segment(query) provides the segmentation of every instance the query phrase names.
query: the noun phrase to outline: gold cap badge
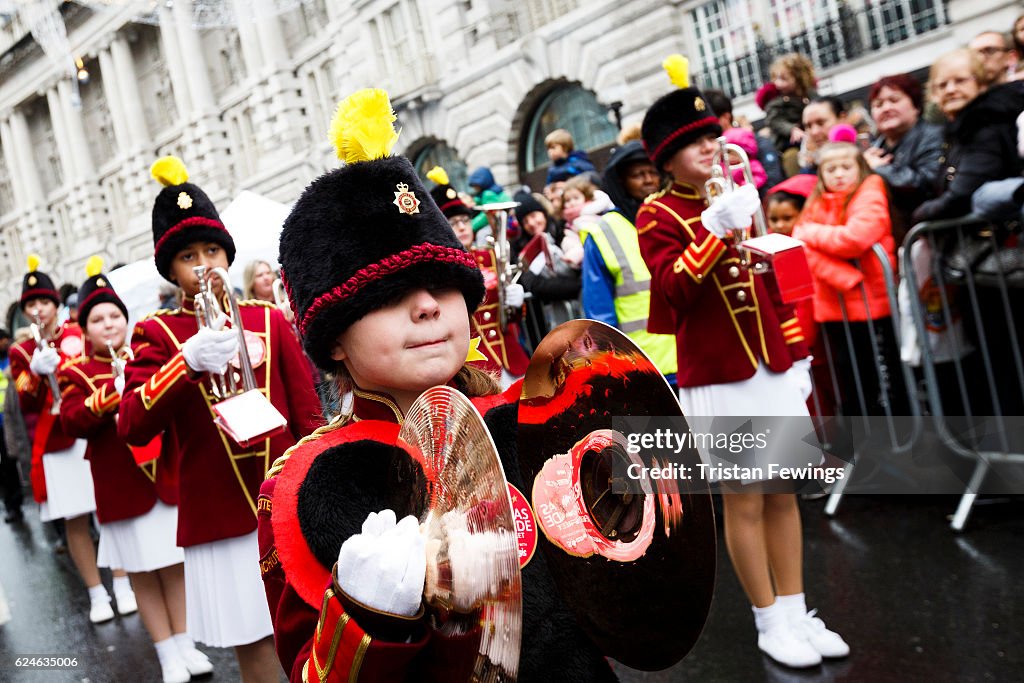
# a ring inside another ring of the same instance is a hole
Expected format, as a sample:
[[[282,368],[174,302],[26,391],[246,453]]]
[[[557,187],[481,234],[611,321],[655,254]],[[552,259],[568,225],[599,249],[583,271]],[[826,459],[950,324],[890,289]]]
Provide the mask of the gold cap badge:
[[[29,286],[34,286],[36,285],[38,281],[35,275],[31,275],[28,279],[28,282],[27,280]]]
[[[97,287],[106,287],[107,283],[104,278],[98,278],[96,282]]]
[[[409,215],[419,213],[420,200],[416,198],[414,193],[410,191],[408,185],[404,183],[398,183],[396,186],[395,199],[393,203],[399,208],[400,212]]]
[[[177,204],[180,209],[186,210],[192,207],[193,203],[192,198],[185,192],[183,191],[178,194],[177,200]]]
[[[446,195],[448,199],[452,199],[456,198],[457,194],[456,190],[453,188],[449,187],[446,193]]]
[[[694,101],[694,106],[697,111],[705,111],[706,107],[705,103],[702,98],[698,97]]]

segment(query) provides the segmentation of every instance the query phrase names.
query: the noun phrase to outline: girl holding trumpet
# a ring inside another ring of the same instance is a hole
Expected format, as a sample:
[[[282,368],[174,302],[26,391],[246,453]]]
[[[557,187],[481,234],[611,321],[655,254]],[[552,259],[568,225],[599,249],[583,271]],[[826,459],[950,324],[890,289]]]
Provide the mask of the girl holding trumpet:
[[[98,257],[92,257],[87,265],[88,278],[79,290],[79,315],[90,353],[64,363],[58,374],[62,390],[61,425],[67,435],[88,440],[85,457],[89,462],[96,495],[96,513],[100,526],[100,565],[123,567],[129,574],[143,622],[152,638],[160,661],[163,683],[186,683],[193,674],[212,672],[210,661],[194,647],[186,632],[183,553],[174,540],[177,521],[177,478],[173,461],[151,462],[144,469],[136,461],[131,449],[118,437],[116,425],[121,392],[124,386],[123,365],[127,357],[127,308],[110,285]]]
[[[114,619],[110,596],[101,581],[89,526],[91,513],[96,509],[93,485],[88,462],[84,461],[85,443],[64,431],[59,416],[61,400],[56,378],[59,366],[83,353],[82,332],[74,322],[57,323],[59,296],[50,275],[38,270],[39,256],[30,255],[21,295],[21,312],[32,322],[34,337],[10,347],[10,366],[23,414],[38,416],[32,444],[31,482],[34,498],[40,505],[40,519],[44,522],[64,519],[69,553],[90,594],[90,621],[96,624]],[[115,582],[124,615],[134,610],[134,598],[126,577],[122,575]]]
[[[722,126],[699,90],[689,86],[685,59],[675,54],[664,63],[677,89],[656,101],[647,111],[642,126],[643,143],[654,165],[671,179],[669,188],[648,198],[639,210],[636,222],[641,249],[652,274],[649,332],[677,335],[678,381],[683,412],[688,416],[808,416],[805,401],[811,392],[809,353],[792,306],[783,304],[773,278],[755,275],[743,262],[728,233],[749,227],[760,203],[756,188],[746,185],[720,196],[709,206],[705,184],[709,180]],[[844,657],[850,652],[846,642],[806,609],[803,589],[801,522],[794,493],[764,493],[756,486],[739,486],[723,495],[725,541],[736,573],[752,605],[760,649],[780,663],[796,668],[818,665],[823,657]]]
[[[321,423],[319,404],[296,336],[280,312],[267,302],[243,302],[239,308],[244,335],[257,387],[284,419],[285,429],[242,448],[213,422],[211,407],[219,401],[206,374],[235,373],[239,329],[200,326],[195,312],[201,285],[195,266],[228,269],[236,249],[212,202],[199,187],[189,182],[183,162],[167,156],[154,163],[151,174],[164,186],[154,203],[153,222],[156,267],[163,277],[181,288],[185,296],[179,309],[158,312],[136,324],[132,339],[134,359],[128,362],[118,425],[119,436],[132,446],[143,447],[162,432],[164,456],[177,458],[179,471],[177,544],[183,548],[188,635],[194,640],[216,647],[234,647],[243,682],[277,681],[271,622],[262,594],[256,534],[256,502],[259,486],[271,461]],[[222,302],[229,294],[220,280],[211,278],[210,289]]]
[[[484,280],[475,260],[462,245],[406,158],[389,154],[397,139],[390,101],[383,90],[362,90],[340,103],[330,134],[345,165],[314,180],[296,203],[283,228],[279,262],[306,351],[320,368],[334,373],[340,389],[354,392],[353,409],[289,451],[271,470],[259,496],[261,566],[274,624],[278,654],[290,681],[460,681],[472,671],[481,631],[450,631],[436,621],[435,607],[424,605],[425,549],[416,518],[402,506],[406,492],[389,480],[389,465],[405,455],[395,444],[406,411],[423,391],[437,385],[451,385],[471,397],[490,428],[510,482],[524,492],[515,451],[517,383],[502,395],[494,378],[466,363],[471,358],[470,315],[484,297]],[[596,647],[587,640],[556,591],[542,553],[537,552],[522,569],[523,634],[519,681],[612,681],[616,678]]]

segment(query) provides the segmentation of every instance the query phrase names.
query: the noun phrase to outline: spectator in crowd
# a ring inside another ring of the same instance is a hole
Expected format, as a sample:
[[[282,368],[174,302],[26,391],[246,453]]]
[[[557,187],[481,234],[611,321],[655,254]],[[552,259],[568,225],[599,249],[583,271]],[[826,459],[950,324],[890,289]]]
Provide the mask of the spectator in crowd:
[[[497,183],[489,167],[479,167],[470,174],[468,181],[473,202],[477,205],[483,205],[502,202],[509,202],[511,198],[501,185]],[[483,229],[489,227],[488,216],[483,212],[478,212],[472,219],[473,234],[477,234]],[[478,238],[476,242],[479,246],[481,242]]]
[[[1009,80],[1019,80],[1024,79],[1024,14],[1015,19],[1011,36],[1014,49],[1017,56],[1017,60],[1010,71]]]
[[[1020,176],[1024,166],[1021,157],[1011,152],[1017,148],[1016,120],[1024,107],[1024,83],[1018,81],[987,88],[984,62],[977,52],[969,49],[958,49],[943,55],[932,65],[929,78],[929,92],[948,121],[945,133],[947,151],[940,164],[949,171],[939,176],[936,197],[921,204],[913,213],[914,222],[962,216],[970,212],[972,195],[986,182]]]
[[[799,166],[796,156],[807,131],[803,118],[804,109],[815,96],[816,79],[813,65],[807,57],[796,53],[791,53],[778,58],[771,64],[770,72],[773,89],[765,93],[763,108],[765,112],[767,124],[772,133],[775,146],[782,154],[782,164],[787,176],[797,174]]]
[[[574,268],[580,269],[584,254],[579,229],[581,225],[601,215],[613,207],[611,200],[606,193],[602,191],[585,175],[579,175],[567,181],[563,195],[563,217],[566,222],[561,246],[564,261]]]
[[[846,121],[846,109],[844,103],[836,96],[822,96],[813,98],[803,110],[803,123],[806,134],[802,139],[799,158],[800,172],[813,174],[817,173],[817,160],[818,152],[828,141],[828,135],[833,126]]]
[[[623,126],[616,138],[616,144],[621,147],[631,140],[641,140],[641,124],[638,122],[634,122]]]
[[[272,267],[266,260],[252,260],[245,266],[243,278],[243,299],[248,300],[259,300],[275,304],[273,286],[276,276]]]
[[[757,147],[756,155],[766,175],[765,186],[773,186],[783,181],[786,177],[783,170],[780,156],[770,136],[756,135],[755,139]],[[741,127],[734,118],[732,101],[723,91],[715,89],[704,90],[705,97],[710,107],[718,116],[720,125],[725,133],[735,127]]]
[[[804,242],[815,285],[814,318],[820,323],[835,360],[840,401],[843,415],[885,415],[888,407],[893,415],[908,415],[906,391],[899,372],[899,352],[892,323],[888,293],[882,266],[870,251],[877,242],[883,246],[895,270],[895,258],[888,201],[884,180],[873,174],[855,143],[828,143],[820,150],[819,181],[807,202],[792,235]],[[879,372],[867,369],[857,372],[856,360],[875,359]],[[849,262],[853,259],[860,259],[859,269]],[[857,390],[859,380],[863,393]],[[862,395],[865,405],[859,405]]]
[[[516,212],[523,233],[519,252],[538,235],[544,235],[546,251],[531,258],[521,258],[522,271],[519,282],[531,296],[527,301],[527,312],[523,323],[531,334],[530,340],[534,348],[551,328],[576,317],[573,305],[579,297],[581,285],[580,270],[569,267],[563,260],[559,243],[562,235],[558,225],[551,216],[550,204],[543,195],[523,192],[515,196],[515,200],[519,202]]]
[[[1018,55],[1015,49],[1012,37],[997,31],[986,31],[979,34],[969,42],[968,47],[979,55],[982,61],[984,74],[983,79],[985,85],[993,85],[1006,82],[1018,61]]]
[[[924,103],[923,91],[918,81],[907,73],[881,78],[872,85],[868,94],[872,115],[877,124],[878,135],[864,153],[865,161],[886,183],[892,203],[893,236],[898,247],[912,225],[911,214],[921,203],[932,196],[941,168],[940,160],[943,150],[942,129],[921,119]]]
[[[24,496],[15,453],[11,453],[7,450],[4,428],[4,406],[0,403],[0,485],[4,492],[5,516],[4,521],[9,524],[22,522],[24,516],[22,510]],[[12,340],[10,333],[4,329],[0,329],[0,389],[5,395],[10,381],[8,369],[9,365],[9,350]]]
[[[650,273],[641,255],[638,236],[634,224],[636,211],[646,197],[657,191],[661,178],[640,142],[633,141],[613,151],[604,174],[602,186],[609,197],[614,198],[614,206],[599,217],[580,219],[580,231],[585,253],[582,266],[582,291],[584,316],[616,327],[628,336],[647,354],[674,388],[677,365],[675,338],[669,334],[654,334],[647,332],[647,319],[650,306]]]
[[[726,129],[722,132],[728,142],[741,148],[747,155],[753,182],[758,191],[762,195],[767,186],[767,175],[764,167],[759,160],[757,155],[758,149],[757,139],[753,131],[746,128],[735,127]],[[733,181],[740,185],[746,183],[745,169],[736,166],[733,171]],[[739,164],[740,160],[737,155],[730,153],[729,158],[730,165]]]
[[[548,184],[559,181],[564,181],[581,174],[595,171],[595,167],[588,157],[585,151],[575,149],[575,143],[572,134],[567,130],[559,128],[548,134],[545,139],[546,151],[551,164],[547,173],[546,182]]]

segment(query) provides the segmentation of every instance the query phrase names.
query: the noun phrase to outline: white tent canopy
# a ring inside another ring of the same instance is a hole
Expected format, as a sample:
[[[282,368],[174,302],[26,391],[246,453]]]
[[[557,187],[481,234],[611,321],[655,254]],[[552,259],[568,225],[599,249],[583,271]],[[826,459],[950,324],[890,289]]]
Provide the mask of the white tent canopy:
[[[290,211],[290,206],[248,191],[244,191],[219,214],[234,241],[236,248],[235,261],[229,270],[233,287],[242,290],[244,269],[250,261],[258,259],[268,261],[276,270],[279,239],[283,223]],[[148,258],[121,267],[109,273],[111,283],[128,308],[130,324],[159,308],[159,289],[167,282],[158,274],[153,258]]]

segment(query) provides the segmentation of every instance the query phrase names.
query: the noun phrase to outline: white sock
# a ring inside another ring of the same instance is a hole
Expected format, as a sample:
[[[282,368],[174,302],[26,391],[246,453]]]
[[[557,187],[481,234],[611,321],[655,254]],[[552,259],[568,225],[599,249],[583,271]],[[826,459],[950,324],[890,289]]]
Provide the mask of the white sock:
[[[160,663],[162,667],[173,661],[182,659],[173,637],[168,638],[154,643],[155,648],[157,652]]]
[[[801,592],[796,594],[788,595],[776,595],[776,603],[782,606],[786,613],[794,617],[802,617],[807,613],[807,609],[805,601],[805,594]]]
[[[102,583],[88,588],[91,603],[110,602],[110,596]]]
[[[195,649],[195,644],[187,632],[175,634],[172,637],[176,644],[179,652],[183,655]]]
[[[128,576],[113,576],[113,591],[115,595],[126,594],[132,592],[132,587]]]
[[[786,613],[780,603],[776,600],[772,605],[761,608],[752,605],[752,610],[754,614],[756,630],[760,633],[764,633],[781,624],[785,623]]]

